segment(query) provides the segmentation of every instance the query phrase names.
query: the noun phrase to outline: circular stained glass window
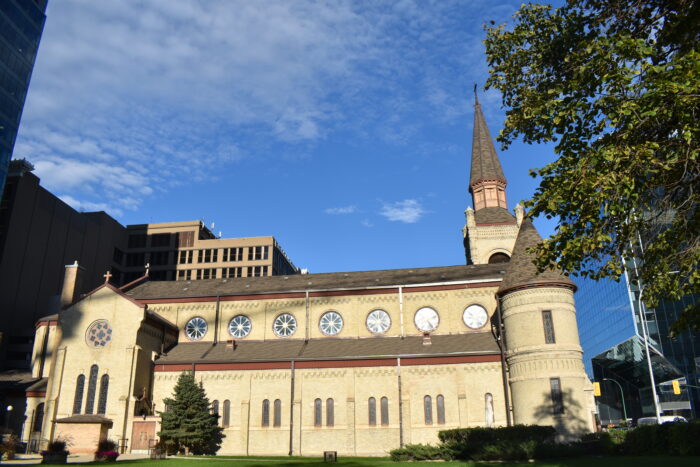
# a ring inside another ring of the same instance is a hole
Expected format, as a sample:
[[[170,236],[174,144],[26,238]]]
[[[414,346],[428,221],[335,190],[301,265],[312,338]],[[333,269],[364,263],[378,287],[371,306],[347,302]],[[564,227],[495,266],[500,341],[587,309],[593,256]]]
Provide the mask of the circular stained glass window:
[[[185,327],[185,335],[192,340],[199,340],[203,338],[208,330],[208,326],[206,322],[203,318],[199,317],[194,317],[188,321]]]
[[[243,338],[249,335],[252,328],[252,324],[250,319],[244,315],[238,315],[231,319],[229,326],[229,331],[232,337],[237,338]]]
[[[96,348],[104,348],[112,339],[112,334],[113,332],[111,327],[107,320],[99,320],[92,323],[88,329],[86,335],[86,341],[89,346]]]
[[[429,307],[423,307],[417,311],[414,317],[414,321],[415,325],[420,331],[425,332],[430,332],[438,328],[439,322],[439,316],[437,312],[433,309]]]
[[[297,322],[293,315],[287,313],[283,313],[278,316],[274,321],[273,326],[273,330],[275,334],[279,337],[288,337],[292,335],[296,330],[297,326]]]
[[[319,325],[322,332],[326,335],[335,335],[339,333],[342,329],[343,325],[343,321],[342,316],[338,313],[334,311],[330,311],[323,314],[320,319]]]
[[[464,310],[463,315],[463,321],[465,325],[472,329],[478,329],[484,326],[488,319],[488,313],[482,306],[475,304],[469,306]]]
[[[371,333],[378,334],[382,334],[388,331],[391,325],[391,319],[389,315],[385,310],[378,309],[369,313],[366,319],[366,326]]]

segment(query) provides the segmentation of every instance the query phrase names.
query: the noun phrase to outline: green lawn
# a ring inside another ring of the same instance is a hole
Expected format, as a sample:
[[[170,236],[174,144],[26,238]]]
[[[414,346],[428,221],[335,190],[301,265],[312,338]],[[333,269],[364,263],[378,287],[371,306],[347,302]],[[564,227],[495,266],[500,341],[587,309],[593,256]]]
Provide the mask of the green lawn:
[[[659,466],[688,467],[695,467],[700,466],[700,457],[587,457],[557,461],[543,461],[531,463],[445,462],[412,462],[396,463],[387,458],[340,458],[336,465],[348,467],[379,466],[389,467],[401,465],[424,466],[499,467],[519,466],[524,467],[653,467]],[[140,467],[195,467],[199,465],[219,464],[228,467],[292,466],[297,467],[307,465],[322,465],[323,461],[319,458],[277,457],[249,457],[245,458],[220,456],[207,458],[195,457],[183,459],[175,458],[159,461],[142,460],[122,461],[117,465],[136,464]]]

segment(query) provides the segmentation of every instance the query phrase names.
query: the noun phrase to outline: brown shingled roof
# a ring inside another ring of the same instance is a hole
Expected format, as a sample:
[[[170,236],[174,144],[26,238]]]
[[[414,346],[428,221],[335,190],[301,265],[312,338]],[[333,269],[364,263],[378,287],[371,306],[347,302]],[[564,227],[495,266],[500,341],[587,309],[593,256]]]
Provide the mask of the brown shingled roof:
[[[237,341],[235,350],[226,347],[226,343],[180,343],[157,360],[156,364],[224,363],[237,362],[254,362],[318,360],[347,360],[367,358],[375,359],[379,358],[484,354],[499,354],[499,349],[491,332],[480,332],[457,335],[431,335],[431,345],[423,345],[423,336],[393,337],[379,337],[348,339],[325,338],[306,341],[299,339],[293,340]]]
[[[559,270],[550,270],[548,269],[541,273],[537,273],[537,269],[533,261],[533,256],[526,251],[543,240],[528,217],[522,223],[515,244],[512,256],[508,264],[508,268],[498,291],[501,295],[511,289],[526,286],[533,286],[554,283],[575,288],[574,283]]]
[[[113,423],[111,419],[100,415],[88,414],[78,414],[56,420],[56,423],[85,423],[90,424],[95,423],[106,424],[111,427]]]
[[[475,211],[475,220],[477,224],[487,224],[510,223],[515,224],[516,220],[515,216],[505,209],[501,207],[487,207]]]
[[[478,280],[502,279],[503,265],[461,265],[456,266],[404,269],[291,275],[287,276],[278,276],[186,281],[150,281],[140,285],[125,294],[137,300],[226,296],[291,292],[298,292],[308,290],[361,289],[402,285]]]
[[[481,109],[481,105],[477,102],[475,106],[475,111],[473,131],[472,154],[471,164],[470,185],[474,184],[480,180],[490,180],[497,179],[506,182],[506,180],[489,131],[487,126]]]

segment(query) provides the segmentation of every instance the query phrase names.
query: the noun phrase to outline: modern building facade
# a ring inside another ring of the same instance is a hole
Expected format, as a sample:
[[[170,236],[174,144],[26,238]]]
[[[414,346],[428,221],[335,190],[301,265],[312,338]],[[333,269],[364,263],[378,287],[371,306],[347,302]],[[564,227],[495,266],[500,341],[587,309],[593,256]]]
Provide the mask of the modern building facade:
[[[649,337],[649,349],[660,410],[665,414],[677,414],[692,418],[697,417],[700,406],[700,394],[696,386],[700,386],[700,342],[698,333],[686,331],[672,338],[670,334],[670,327],[678,318],[682,309],[697,298],[689,296],[678,302],[663,302],[655,309],[645,309],[640,300],[640,290],[633,280],[634,272],[631,261],[627,270],[619,282],[608,280],[595,281],[584,278],[577,278],[577,316],[587,372],[590,378],[601,384],[601,396],[597,398],[599,413],[603,424],[618,424],[622,420],[654,415],[656,408],[654,403],[645,342],[645,329]],[[681,394],[673,394],[672,380],[680,381]]]
[[[114,438],[125,452],[147,452],[157,439],[164,402],[182,372],[192,372],[207,392],[225,435],[220,453],[242,455],[316,455],[329,450],[342,455],[383,455],[392,448],[411,443],[436,443],[439,430],[458,427],[507,425],[512,423],[554,425],[563,440],[594,430],[592,387],[584,371],[573,300],[575,285],[557,270],[538,274],[528,251],[541,237],[519,208],[515,216],[506,210],[505,181],[480,106],[476,104],[472,160],[479,173],[469,181],[475,208],[468,211],[464,237],[469,264],[443,267],[273,276],[152,282],[147,275],[119,288],[107,282],[81,297],[74,292],[84,271],[76,264],[66,268],[60,312],[38,320],[22,435],[26,441],[72,437],[72,452],[92,452],[99,439]]]
[[[46,18],[45,13],[48,0],[3,0],[0,4],[0,194],[2,193],[17,134],[31,76]]]

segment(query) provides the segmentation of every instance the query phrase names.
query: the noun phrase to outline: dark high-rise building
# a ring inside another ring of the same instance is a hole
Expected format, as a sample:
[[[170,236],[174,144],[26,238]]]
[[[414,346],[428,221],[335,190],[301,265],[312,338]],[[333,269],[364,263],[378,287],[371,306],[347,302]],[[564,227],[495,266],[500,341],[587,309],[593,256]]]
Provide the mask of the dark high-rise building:
[[[19,126],[23,108],[46,17],[45,12],[48,0],[0,0],[0,194],[2,193]]]

